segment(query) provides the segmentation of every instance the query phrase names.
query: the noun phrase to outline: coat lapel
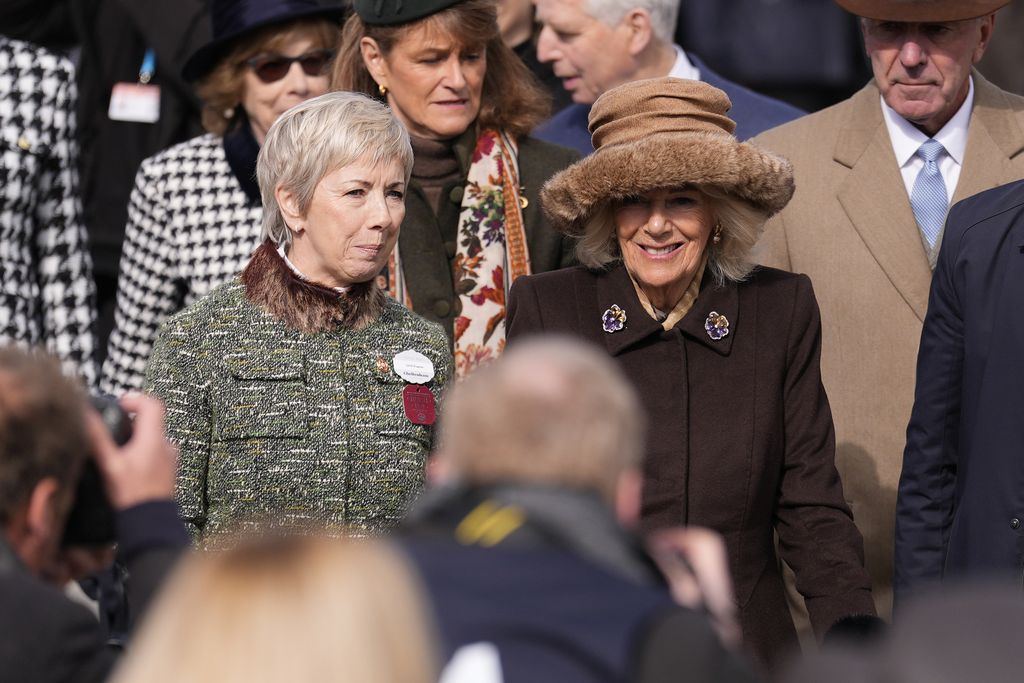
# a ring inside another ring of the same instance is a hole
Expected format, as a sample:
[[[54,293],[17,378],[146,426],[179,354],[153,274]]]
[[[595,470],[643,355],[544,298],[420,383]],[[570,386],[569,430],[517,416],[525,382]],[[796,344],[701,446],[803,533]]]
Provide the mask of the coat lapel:
[[[968,133],[968,138],[963,167],[953,199],[954,203],[988,189],[1001,185],[1018,177],[1011,165],[1011,160],[1024,151],[1024,134],[1013,114],[1013,110],[1004,93],[974,70],[975,102]]]
[[[839,133],[833,160],[851,170],[837,192],[838,199],[852,224],[885,274],[920,320],[924,319],[932,274],[881,112],[879,91],[872,82],[853,97],[846,120]]]

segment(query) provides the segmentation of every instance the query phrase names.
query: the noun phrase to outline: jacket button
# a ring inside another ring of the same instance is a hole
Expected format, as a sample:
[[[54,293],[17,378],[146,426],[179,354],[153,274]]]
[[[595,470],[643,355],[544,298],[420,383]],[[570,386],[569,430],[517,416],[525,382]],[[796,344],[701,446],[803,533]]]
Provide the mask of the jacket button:
[[[449,194],[450,201],[455,204],[461,204],[463,198],[464,192],[464,187],[460,185],[452,188]]]
[[[463,308],[461,297],[457,297],[454,301],[453,310],[453,315],[457,316],[461,315]]]
[[[449,259],[454,258],[456,253],[457,247],[456,243],[453,239],[452,241],[447,241],[443,244],[447,255]]]
[[[436,316],[442,318],[446,317],[451,312],[451,306],[447,300],[438,300],[433,305],[432,309]]]
[[[1010,525],[1012,529],[1016,529],[1015,530],[1019,528],[1021,523],[1019,518],[1012,518],[1010,521]]]

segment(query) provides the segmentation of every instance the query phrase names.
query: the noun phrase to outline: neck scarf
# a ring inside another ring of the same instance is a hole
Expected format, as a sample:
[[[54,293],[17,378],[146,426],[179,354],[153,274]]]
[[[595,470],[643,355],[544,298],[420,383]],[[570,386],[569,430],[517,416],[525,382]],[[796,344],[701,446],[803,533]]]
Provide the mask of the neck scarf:
[[[707,262],[708,255],[705,251],[697,271],[680,299],[667,315],[654,307],[649,298],[631,274],[627,271],[633,284],[641,305],[650,316],[661,323],[664,330],[669,331],[688,313],[699,295],[701,282]]]
[[[530,273],[530,264],[522,213],[523,207],[519,180],[518,149],[514,140],[504,132],[485,130],[479,136],[472,157],[462,201],[457,234],[457,249],[453,269],[454,288],[460,299],[461,311],[454,323],[454,350],[457,377],[465,376],[475,368],[496,358],[505,346],[505,303],[507,290],[517,278]],[[405,285],[398,247],[392,253],[389,271],[395,275],[389,281],[390,295],[412,309],[412,303]]]

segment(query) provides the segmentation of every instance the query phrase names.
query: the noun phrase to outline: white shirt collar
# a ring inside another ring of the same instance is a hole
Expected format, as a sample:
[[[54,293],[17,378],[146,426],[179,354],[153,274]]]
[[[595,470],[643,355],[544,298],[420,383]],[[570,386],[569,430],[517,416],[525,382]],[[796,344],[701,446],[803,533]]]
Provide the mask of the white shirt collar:
[[[881,103],[883,116],[886,123],[898,165],[902,168],[912,159],[921,145],[929,138],[891,108],[882,98]],[[954,115],[932,138],[942,144],[946,152],[958,165],[962,165],[966,148],[969,124],[973,105],[974,93],[973,78],[969,78],[969,90],[965,101]]]
[[[301,279],[307,282],[315,282],[304,275],[287,257],[285,244],[283,242],[278,245],[277,252],[292,271],[297,276]],[[348,287],[331,287],[339,293],[344,293],[347,291]]]
[[[677,57],[671,70],[667,76],[683,79],[696,80],[700,80],[700,75],[698,67],[694,66],[680,46],[674,45]]]

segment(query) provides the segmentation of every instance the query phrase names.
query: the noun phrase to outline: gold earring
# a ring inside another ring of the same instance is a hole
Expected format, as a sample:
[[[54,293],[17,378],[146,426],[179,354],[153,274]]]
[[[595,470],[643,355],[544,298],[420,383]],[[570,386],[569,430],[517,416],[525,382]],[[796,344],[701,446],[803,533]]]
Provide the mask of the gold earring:
[[[720,222],[716,223],[712,239],[713,244],[718,245],[721,241],[722,237],[721,235],[722,231],[722,227]]]
[[[387,87],[381,84],[378,84],[378,87],[379,93],[381,97],[385,97],[387,93]]]

